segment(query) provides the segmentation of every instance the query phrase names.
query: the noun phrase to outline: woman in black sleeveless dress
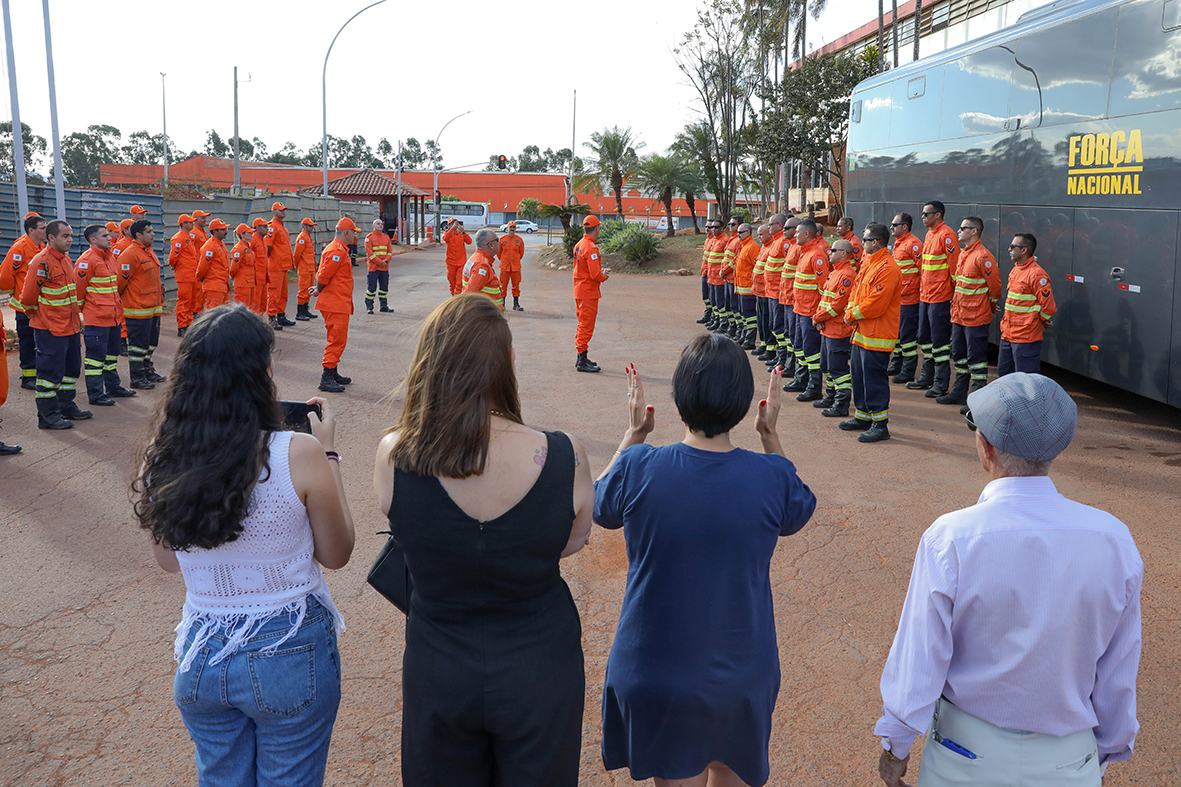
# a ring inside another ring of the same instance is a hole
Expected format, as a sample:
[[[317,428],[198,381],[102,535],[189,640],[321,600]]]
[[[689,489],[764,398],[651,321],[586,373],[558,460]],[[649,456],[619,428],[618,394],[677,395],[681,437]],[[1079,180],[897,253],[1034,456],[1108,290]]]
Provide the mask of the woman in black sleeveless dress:
[[[559,559],[581,549],[589,534],[593,494],[585,452],[565,434],[533,431],[521,423],[508,324],[492,301],[479,293],[450,298],[426,320],[405,385],[406,401],[398,423],[383,440],[376,457],[375,486],[394,535],[404,551],[412,582],[403,670],[402,779],[405,787],[577,787],[585,684],[578,611],[559,569]]]

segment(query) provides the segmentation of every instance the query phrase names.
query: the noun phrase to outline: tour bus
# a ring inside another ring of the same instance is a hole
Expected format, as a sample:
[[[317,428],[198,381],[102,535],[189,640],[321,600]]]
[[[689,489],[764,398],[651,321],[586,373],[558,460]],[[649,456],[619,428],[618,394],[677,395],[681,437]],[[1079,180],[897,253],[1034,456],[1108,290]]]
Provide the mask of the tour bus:
[[[1181,406],[1181,278],[1178,273],[1181,135],[1181,0],[1062,0],[1022,15],[1014,26],[866,80],[851,95],[847,157],[847,212],[859,228],[871,220],[888,224],[898,211],[912,214],[916,235],[923,237],[922,203],[937,198],[947,206],[946,221],[954,229],[967,214],[985,220],[984,243],[1000,262],[1003,283],[1012,267],[1007,251],[1014,233],[1031,232],[1037,237],[1037,260],[1050,276],[1058,311],[1045,335],[1042,358],[1049,363],[1174,406]],[[993,326],[993,343],[999,341],[999,315]]]
[[[467,230],[479,229],[483,228],[489,224],[489,207],[487,203],[464,202],[454,202],[442,201],[440,205],[441,226],[445,227],[448,221],[453,217],[462,222]],[[427,224],[433,224],[434,218],[434,205],[428,201],[426,208]],[[405,219],[413,224],[413,216]]]

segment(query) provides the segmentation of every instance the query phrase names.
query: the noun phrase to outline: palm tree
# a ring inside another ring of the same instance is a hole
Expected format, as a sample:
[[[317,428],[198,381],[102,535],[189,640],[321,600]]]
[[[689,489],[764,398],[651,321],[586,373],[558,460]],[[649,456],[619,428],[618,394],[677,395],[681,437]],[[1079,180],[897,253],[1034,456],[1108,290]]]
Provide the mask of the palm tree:
[[[919,45],[920,27],[922,11],[922,0],[916,0],[915,7],[915,11],[913,29],[913,60],[917,61],[919,58]]]
[[[702,122],[687,125],[676,136],[670,150],[681,158],[690,166],[692,175],[692,188],[688,183],[684,190],[685,200],[690,210],[695,233],[700,235],[695,208],[696,196],[705,194],[708,189],[716,195],[719,191],[717,160],[712,154],[712,145],[709,133]]]
[[[878,19],[877,44],[878,51],[877,64],[877,71],[880,72],[884,70],[884,0],[878,0],[878,8],[879,12]]]
[[[646,193],[663,203],[668,221],[667,237],[674,237],[676,229],[672,209],[672,201],[675,194],[684,192],[694,184],[689,183],[693,177],[690,166],[680,156],[653,154],[642,159],[636,171],[636,183]]]
[[[545,219],[559,218],[564,231],[570,228],[573,216],[590,214],[592,212],[589,205],[572,199],[569,204],[538,204],[537,209],[538,217]]]
[[[808,0],[795,0],[795,11],[793,15],[798,21],[795,36],[795,56],[802,59],[807,56],[806,37],[807,18],[810,12],[813,19],[818,19],[821,13],[825,10],[828,0],[810,0],[810,8]]]
[[[585,160],[583,173],[577,180],[576,188],[580,191],[591,191],[597,194],[603,194],[608,191],[614,192],[619,220],[623,220],[622,191],[625,181],[632,177],[640,160],[635,151],[645,146],[629,127],[622,129],[615,127],[591,134],[591,142],[583,143],[594,152],[594,156]]]
[[[899,64],[898,57],[898,13],[897,0],[892,0],[892,23],[891,27],[892,39],[893,68],[897,69]]]

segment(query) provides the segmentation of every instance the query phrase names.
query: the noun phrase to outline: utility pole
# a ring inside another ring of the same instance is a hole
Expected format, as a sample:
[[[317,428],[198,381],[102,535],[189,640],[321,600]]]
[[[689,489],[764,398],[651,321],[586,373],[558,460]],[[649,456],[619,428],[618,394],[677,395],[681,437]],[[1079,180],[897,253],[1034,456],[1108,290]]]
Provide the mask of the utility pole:
[[[443,132],[456,119],[472,112],[472,110],[468,110],[454,117],[443,126],[435,139],[435,143],[432,150],[432,167],[434,174],[433,182],[434,188],[434,238],[436,242],[439,240],[439,232],[441,220],[441,207],[439,197],[439,173],[438,162],[439,140]]]
[[[573,90],[572,136],[572,141],[569,177],[567,189],[567,196],[566,205],[572,204],[574,195],[575,194],[573,181],[574,175],[574,164],[576,135],[577,90]]]
[[[397,189],[396,203],[397,205],[397,236],[400,243],[405,241],[404,229],[402,195],[402,141],[398,140],[398,145],[396,177]]]
[[[240,169],[239,146],[239,119],[238,96],[238,70],[236,66],[234,68],[234,81],[233,104],[234,118],[233,165],[234,173],[233,186],[231,192],[234,196],[240,195],[241,189]]]
[[[162,79],[162,102],[163,124],[163,139],[164,161],[162,197],[168,185],[168,143],[166,125],[166,93],[165,72],[160,72]]]
[[[54,65],[51,38],[51,26],[49,10],[49,0],[43,0],[43,8],[50,107],[55,179],[56,214],[57,218],[65,220],[66,216],[66,210],[64,190],[64,173],[62,169],[61,149],[56,100]]]
[[[12,118],[14,161],[14,177],[17,188],[19,217],[18,226],[29,209],[23,142],[23,127],[20,120],[10,8],[10,0],[0,0],[2,7],[7,50],[7,60]]]

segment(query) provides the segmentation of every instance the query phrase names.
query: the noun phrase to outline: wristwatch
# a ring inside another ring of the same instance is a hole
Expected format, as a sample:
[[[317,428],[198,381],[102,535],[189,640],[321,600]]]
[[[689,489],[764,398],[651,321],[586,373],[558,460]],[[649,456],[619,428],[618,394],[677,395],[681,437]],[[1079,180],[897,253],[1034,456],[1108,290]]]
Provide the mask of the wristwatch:
[[[897,757],[891,750],[887,739],[882,739],[884,755],[886,759],[892,762],[901,762],[902,758]]]

